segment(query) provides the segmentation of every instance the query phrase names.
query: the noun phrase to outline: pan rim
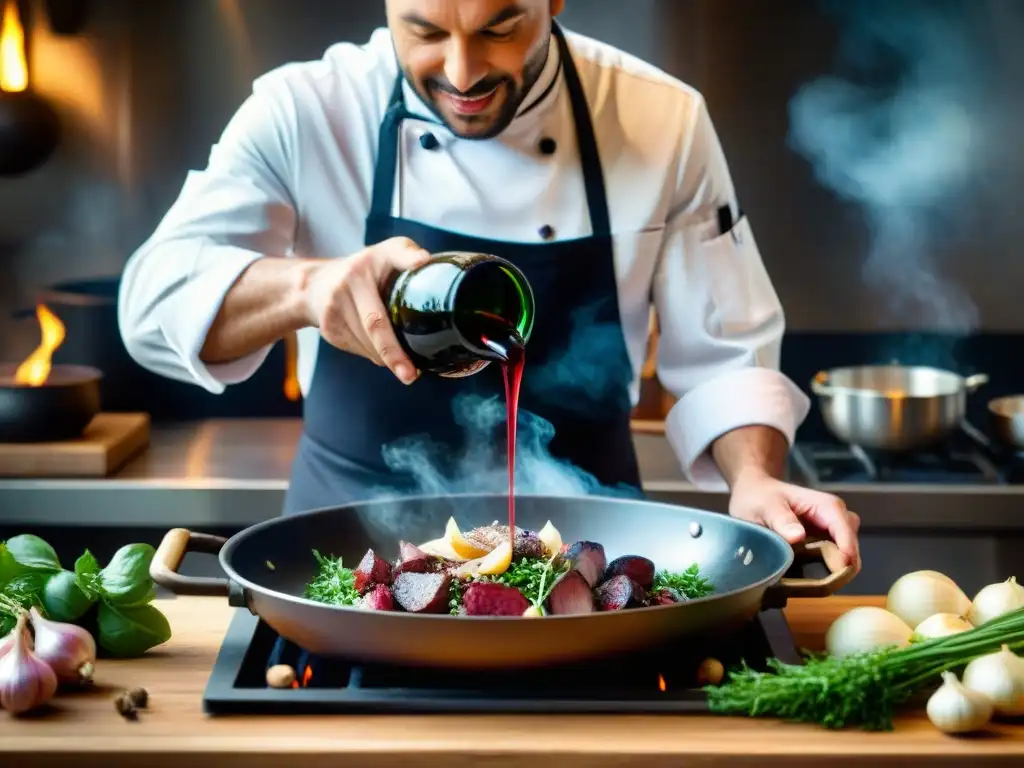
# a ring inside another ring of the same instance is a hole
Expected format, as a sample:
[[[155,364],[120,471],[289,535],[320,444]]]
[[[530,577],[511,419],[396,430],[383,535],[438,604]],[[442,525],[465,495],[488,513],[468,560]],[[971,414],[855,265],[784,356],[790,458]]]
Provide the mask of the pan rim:
[[[379,498],[323,507],[261,521],[231,536],[221,549],[218,559],[229,579],[250,592],[266,597],[302,606],[328,610],[343,615],[362,615],[371,614],[382,621],[405,621],[412,619],[427,621],[478,621],[508,623],[524,621],[522,616],[454,616],[450,614],[417,614],[400,611],[369,611],[351,606],[331,605],[266,587],[241,576],[229,561],[232,555],[246,539],[285,520],[323,515],[351,507],[403,502],[413,503],[431,502],[444,499],[507,499],[507,493],[464,493],[441,496],[426,494]],[[655,501],[599,496],[600,502],[626,505],[640,501],[646,505],[674,512],[695,515],[700,518],[725,517],[741,527],[757,531],[755,535],[777,540],[785,549],[784,563],[767,576],[744,586],[679,603],[630,609],[629,613],[673,610],[696,604],[706,603],[754,591],[763,591],[780,581],[795,561],[795,551],[785,538],[765,526],[737,518],[723,512]],[[546,621],[556,620],[581,622],[622,615],[621,612],[596,612],[590,614],[546,615],[540,618]],[[567,496],[548,494],[522,493],[515,497],[557,501],[587,499],[591,496]]]

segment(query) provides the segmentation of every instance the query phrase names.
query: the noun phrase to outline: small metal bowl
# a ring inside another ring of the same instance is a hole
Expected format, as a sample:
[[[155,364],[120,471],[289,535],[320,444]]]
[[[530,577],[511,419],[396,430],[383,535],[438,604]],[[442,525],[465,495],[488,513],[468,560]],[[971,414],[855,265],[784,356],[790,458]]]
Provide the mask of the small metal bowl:
[[[1009,395],[989,400],[988,407],[990,428],[995,437],[1003,446],[1017,451],[1024,450],[1024,395]]]
[[[100,383],[102,372],[92,367],[75,365],[54,365],[46,382],[39,386],[15,385],[16,364],[0,364],[0,442],[7,443],[47,442],[77,439],[100,410]]]

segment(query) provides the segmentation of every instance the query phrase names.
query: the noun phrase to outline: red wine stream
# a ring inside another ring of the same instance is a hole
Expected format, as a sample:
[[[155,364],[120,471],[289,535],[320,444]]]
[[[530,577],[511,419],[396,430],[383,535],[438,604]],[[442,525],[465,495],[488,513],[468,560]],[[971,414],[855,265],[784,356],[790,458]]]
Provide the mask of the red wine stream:
[[[517,419],[520,387],[525,361],[525,343],[516,329],[508,324],[504,319],[489,313],[477,311],[473,316],[478,326],[483,325],[479,336],[482,342],[500,357],[505,386],[507,418],[508,505],[510,546],[514,549],[515,531],[515,499],[514,490]]]
[[[510,544],[514,549],[515,525],[515,504],[514,487],[515,465],[516,431],[519,393],[525,360],[525,350],[520,346],[510,346],[507,361],[502,364],[506,394],[507,424],[507,445],[509,488],[508,492]]]

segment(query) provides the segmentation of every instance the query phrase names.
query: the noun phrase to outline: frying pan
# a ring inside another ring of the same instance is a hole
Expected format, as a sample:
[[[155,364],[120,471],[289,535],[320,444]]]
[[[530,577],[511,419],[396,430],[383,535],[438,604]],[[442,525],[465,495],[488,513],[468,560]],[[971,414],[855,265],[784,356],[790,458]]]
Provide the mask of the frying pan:
[[[281,635],[317,656],[418,667],[485,669],[524,668],[591,659],[663,645],[681,638],[737,628],[763,608],[781,607],[790,596],[830,596],[856,575],[829,541],[814,545],[831,573],[821,580],[783,578],[797,554],[785,540],[767,528],[719,513],[648,501],[598,497],[516,496],[516,525],[537,531],[550,519],[568,544],[583,539],[603,544],[609,561],[623,554],[640,554],[653,560],[659,569],[682,570],[695,562],[717,590],[711,596],[673,605],[590,614],[536,618],[506,617],[462,617],[370,611],[322,604],[300,597],[318,570],[311,550],[340,557],[353,568],[369,548],[392,560],[397,559],[399,539],[419,544],[442,536],[447,519],[453,515],[463,531],[507,519],[507,494],[470,494],[373,500],[263,521],[226,539],[176,528],[166,533],[150,566],[153,581],[179,595],[225,595],[232,606],[247,608]],[[227,579],[186,577],[176,572],[187,550],[217,553]]]

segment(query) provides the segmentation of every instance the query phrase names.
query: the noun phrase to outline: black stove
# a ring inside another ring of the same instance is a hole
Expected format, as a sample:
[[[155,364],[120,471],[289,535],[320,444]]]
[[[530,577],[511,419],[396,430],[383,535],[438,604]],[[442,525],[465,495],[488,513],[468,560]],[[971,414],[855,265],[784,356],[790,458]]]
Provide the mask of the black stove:
[[[235,613],[204,692],[203,709],[209,714],[445,713],[464,712],[516,713],[631,713],[707,712],[706,696],[697,685],[696,671],[706,657],[717,658],[727,669],[744,661],[752,667],[765,670],[767,659],[774,657],[789,663],[802,662],[783,612],[775,608],[762,611],[743,628],[727,634],[594,662],[512,672],[456,672],[373,664],[355,664],[335,659],[315,658],[281,637],[266,624],[243,608]],[[291,688],[274,688],[267,685],[267,669],[284,663],[297,673]]]
[[[954,485],[1024,485],[1024,454],[1001,449],[980,430],[965,420],[948,439],[929,450],[887,453],[829,440],[799,442],[793,448],[791,459],[803,482],[812,486],[830,483],[884,483],[907,484],[920,483]]]

